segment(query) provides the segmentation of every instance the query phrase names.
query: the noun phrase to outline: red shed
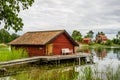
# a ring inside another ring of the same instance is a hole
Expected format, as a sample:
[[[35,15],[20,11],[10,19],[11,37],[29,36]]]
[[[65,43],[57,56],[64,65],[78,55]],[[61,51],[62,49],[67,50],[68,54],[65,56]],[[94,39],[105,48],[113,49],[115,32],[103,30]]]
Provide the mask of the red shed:
[[[62,49],[64,49],[72,51],[72,52],[68,54],[74,54],[75,52],[75,46],[79,46],[78,45],[65,30],[54,30],[52,31],[40,31],[32,32],[28,32],[16,39],[9,43],[10,45],[15,47],[18,48],[23,48],[27,49],[28,52],[30,56],[38,56],[53,55],[62,55]]]
[[[91,38],[83,38],[83,43],[90,44],[92,42]]]

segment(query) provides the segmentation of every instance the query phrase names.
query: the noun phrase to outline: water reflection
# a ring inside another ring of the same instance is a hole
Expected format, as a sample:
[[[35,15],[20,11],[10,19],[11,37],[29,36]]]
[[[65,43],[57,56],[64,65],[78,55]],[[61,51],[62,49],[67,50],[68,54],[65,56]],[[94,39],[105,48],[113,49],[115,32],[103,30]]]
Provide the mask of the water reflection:
[[[115,59],[120,60],[120,48],[96,48],[92,50],[92,54],[93,52],[95,56],[93,57],[95,57],[99,60],[110,59]]]
[[[90,65],[78,66],[76,67],[76,71],[79,72],[78,80],[116,80],[120,80],[120,75],[119,77],[120,71],[120,48],[95,48],[88,50],[91,51],[94,55],[93,60],[95,64]],[[87,74],[91,73],[90,74],[90,75]],[[87,72],[86,70],[87,68]],[[91,78],[92,76],[92,79]]]
[[[115,48],[113,51],[117,56],[117,57],[120,61],[120,48]]]

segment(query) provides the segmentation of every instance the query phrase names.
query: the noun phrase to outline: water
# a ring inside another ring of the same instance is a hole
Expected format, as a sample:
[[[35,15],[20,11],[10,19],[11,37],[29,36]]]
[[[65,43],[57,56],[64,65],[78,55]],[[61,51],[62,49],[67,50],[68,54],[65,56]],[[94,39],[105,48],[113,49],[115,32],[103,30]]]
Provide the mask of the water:
[[[95,71],[96,72],[97,72],[98,75],[97,76],[102,80],[108,80],[108,77],[112,78],[112,77],[114,78],[113,79],[109,79],[112,80],[120,80],[120,77],[119,77],[115,79],[114,79],[115,78],[112,76],[116,75],[117,71],[120,75],[120,69],[119,69],[120,67],[120,50],[119,46],[118,48],[113,47],[111,48],[103,48],[95,49],[91,49],[90,52],[92,52],[94,56],[93,55],[93,60],[95,64],[90,65],[80,66],[75,67],[76,71],[79,72],[78,80],[81,80],[81,76],[83,76],[84,72],[84,70],[82,73],[82,69],[83,70],[87,67],[91,67],[92,71],[94,73],[93,75],[95,79],[96,77]],[[107,73],[108,71],[109,73],[109,74]],[[106,76],[109,75],[111,76]],[[118,71],[119,70],[119,73]]]
[[[30,78],[29,80],[37,80],[39,78],[39,76],[43,76],[43,77],[49,77],[48,75],[50,75],[51,77],[50,77],[50,80],[51,80],[55,78],[55,76],[59,78],[62,78],[60,77],[60,74],[65,74],[67,70],[67,73],[69,73],[69,75],[71,75],[71,71],[77,74],[78,72],[77,79],[76,80],[81,80],[81,74],[82,74],[82,70],[84,70],[84,68],[85,68],[89,66],[92,68],[92,73],[96,68],[99,73],[105,73],[108,68],[110,67],[113,72],[112,73],[115,73],[117,71],[117,69],[119,66],[120,65],[120,48],[115,48],[115,47],[112,47],[112,48],[99,48],[99,49],[91,49],[89,51],[86,52],[92,52],[94,56],[93,56],[93,60],[95,64],[87,64],[87,65],[81,65],[81,66],[78,66],[78,65],[74,66],[74,70],[73,67],[72,67],[69,64],[67,65],[66,63],[65,66],[63,66],[64,64],[62,64],[58,66],[51,66],[50,65],[48,66],[48,65],[45,65],[45,66],[37,66],[37,67],[35,66],[29,67],[28,69],[24,69],[24,71],[21,72],[22,73],[16,74],[16,75],[11,75],[12,76],[5,77],[0,79],[0,80],[23,80],[23,79],[26,79],[27,80],[29,76]],[[101,79],[105,80],[106,79],[106,76],[104,74],[100,74],[98,76],[101,77]],[[23,79],[20,79],[21,77],[24,77]],[[59,72],[60,71],[60,74],[56,72]],[[70,77],[70,76],[67,76],[67,77]],[[69,79],[66,79],[66,80],[69,80]],[[32,76],[31,78],[30,76]],[[65,73],[64,73],[65,70]],[[55,79],[58,80],[58,79]],[[59,79],[62,80],[62,79]],[[41,68],[41,67],[43,67]],[[55,74],[57,74],[55,75]],[[46,80],[44,79],[44,80]],[[88,53],[89,54],[89,53]],[[54,74],[54,75],[53,74]],[[63,75],[64,76],[64,75]],[[95,77],[95,76],[94,77]],[[101,76],[102,76],[102,77]],[[37,79],[36,79],[37,78]],[[42,79],[41,79],[42,80]]]

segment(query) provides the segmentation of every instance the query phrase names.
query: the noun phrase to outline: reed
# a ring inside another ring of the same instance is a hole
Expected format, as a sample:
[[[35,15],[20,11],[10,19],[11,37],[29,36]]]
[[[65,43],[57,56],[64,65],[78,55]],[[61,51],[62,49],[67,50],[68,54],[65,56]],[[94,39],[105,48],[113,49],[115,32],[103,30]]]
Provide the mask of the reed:
[[[23,49],[17,49],[13,48],[12,50],[6,50],[0,51],[0,62],[13,60],[18,59],[19,59],[23,58],[28,57],[28,53]]]
[[[104,70],[99,70],[98,66],[81,66],[80,70],[78,71],[76,71],[75,66],[76,65],[69,67],[64,67],[62,64],[61,67],[57,68],[57,64],[55,69],[54,64],[52,68],[49,67],[50,65],[41,66],[43,67],[41,69],[38,65],[34,66],[26,65],[26,67],[23,65],[22,67],[20,65],[20,67],[18,66],[19,67],[15,67],[19,69],[17,70],[18,69],[14,70],[15,73],[17,71],[17,73],[13,75],[12,75],[8,78],[12,79],[19,80],[120,80],[120,75],[119,77],[120,71],[120,66],[116,67],[118,69],[114,70],[111,66],[106,67],[106,69]],[[45,70],[44,68],[45,66],[50,68],[51,69],[46,68]],[[15,68],[14,66],[13,69],[15,69]],[[22,70],[21,68],[22,68],[23,68]],[[19,70],[20,69],[20,71]]]
[[[81,80],[120,80],[120,75],[119,77],[120,71],[120,64],[115,72],[114,69],[111,67],[109,66],[105,69],[107,70],[102,71],[101,69],[101,71],[96,68],[98,67],[95,68],[94,66],[94,70],[92,67],[85,67],[84,69],[82,68],[80,73],[78,74],[80,74],[79,79],[77,79],[78,80],[80,79]]]
[[[19,74],[16,76],[12,76],[11,78],[18,80],[76,80],[78,75],[78,72],[74,72],[76,71],[72,68],[69,70],[61,69],[47,70],[42,70],[38,69],[29,71],[30,72],[25,72],[21,74]]]

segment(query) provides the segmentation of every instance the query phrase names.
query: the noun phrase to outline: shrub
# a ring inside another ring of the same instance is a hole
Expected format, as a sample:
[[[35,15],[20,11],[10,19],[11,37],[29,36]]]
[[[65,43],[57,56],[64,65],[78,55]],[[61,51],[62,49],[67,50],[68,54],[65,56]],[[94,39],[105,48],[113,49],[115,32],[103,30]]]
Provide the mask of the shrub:
[[[111,40],[107,40],[105,43],[105,45],[110,45],[108,46],[112,45],[112,41]]]

